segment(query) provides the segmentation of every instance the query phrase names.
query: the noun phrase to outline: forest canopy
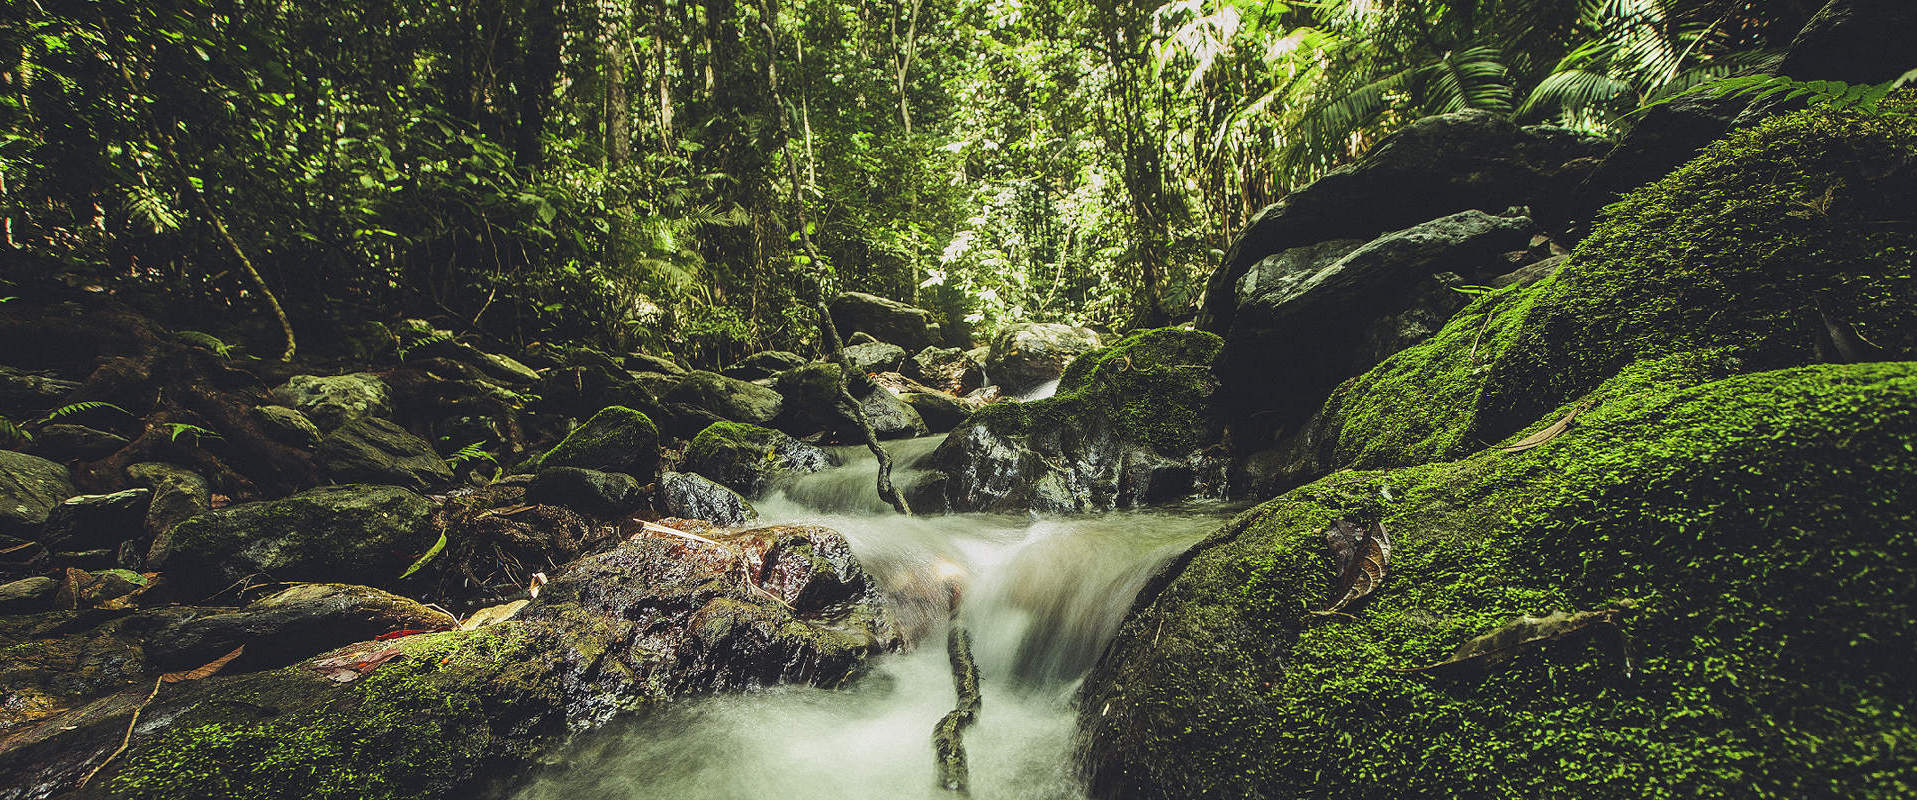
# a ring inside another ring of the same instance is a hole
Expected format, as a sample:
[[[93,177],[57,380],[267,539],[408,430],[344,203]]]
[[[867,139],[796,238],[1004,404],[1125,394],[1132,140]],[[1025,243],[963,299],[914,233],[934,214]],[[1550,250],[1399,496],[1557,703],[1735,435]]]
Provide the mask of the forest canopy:
[[[0,27],[0,196],[6,250],[93,290],[157,289],[174,309],[221,311],[262,356],[286,349],[275,314],[294,332],[322,332],[351,319],[412,313],[517,342],[556,337],[665,351],[713,363],[768,348],[816,351],[819,293],[862,290],[934,308],[949,331],[1035,318],[1116,330],[1188,320],[1230,237],[1262,206],[1357,155],[1385,134],[1421,116],[1466,108],[1608,134],[1628,126],[1632,110],[1715,77],[1758,66],[1797,31],[1814,4],[1784,0],[1505,0],[1281,2],[1274,0],[485,0],[455,4],[394,0],[6,0]]]

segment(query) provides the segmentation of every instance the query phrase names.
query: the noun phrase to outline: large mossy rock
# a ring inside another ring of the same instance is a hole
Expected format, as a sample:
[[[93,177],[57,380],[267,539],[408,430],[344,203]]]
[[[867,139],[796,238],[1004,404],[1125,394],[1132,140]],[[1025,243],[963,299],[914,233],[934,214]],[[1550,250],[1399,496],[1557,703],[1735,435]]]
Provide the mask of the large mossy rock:
[[[776,430],[738,423],[715,423],[699,433],[688,446],[685,455],[685,469],[750,497],[759,497],[782,481],[834,466],[832,456],[824,450]]]
[[[661,475],[657,485],[656,507],[659,512],[667,516],[693,520],[703,520],[722,527],[737,526],[756,516],[756,512],[741,494],[695,473],[666,472]]]
[[[322,376],[304,375],[295,376],[273,391],[273,399],[277,404],[295,409],[306,416],[323,430],[330,430],[352,420],[369,417],[392,418],[394,411],[390,389],[383,379],[369,373],[354,373],[338,376]]]
[[[429,443],[391,421],[375,417],[365,417],[343,423],[321,440],[316,454],[318,462],[326,476],[333,481],[392,484],[423,492],[438,489],[452,483],[454,476],[450,466],[437,454]]]
[[[832,299],[829,305],[829,313],[838,332],[848,339],[848,344],[860,344],[849,340],[854,333],[862,332],[873,336],[878,341],[894,344],[913,352],[939,344],[938,326],[933,322],[931,312],[908,304],[861,292],[846,292]]]
[[[1659,363],[1676,378],[1699,382],[1734,374],[1819,362],[1901,359],[1917,352],[1917,126],[1910,125],[1911,100],[1892,98],[1894,112],[1877,118],[1814,110],[1778,117],[1718,143],[1675,173],[1616,204],[1565,265],[1541,281],[1488,293],[1457,314],[1442,331],[1341,386],[1291,446],[1291,472],[1304,479],[1344,466],[1387,467],[1460,457],[1512,433],[1633,364]]]
[[[943,475],[943,494],[954,511],[1082,511],[1134,506],[1183,498],[1200,489],[1206,470],[1204,449],[1216,440],[1211,406],[1217,383],[1210,367],[1222,345],[1218,337],[1210,333],[1168,328],[1135,333],[1114,345],[1082,355],[1065,370],[1057,395],[1042,401],[987,405],[952,432],[929,460]]]
[[[76,494],[66,467],[39,457],[8,450],[0,450],[0,537],[34,538],[54,507]]]
[[[780,412],[783,400],[779,392],[745,381],[706,371],[691,371],[674,388],[662,397],[663,402],[683,404],[707,411],[721,419],[752,424],[765,424],[774,419]]]
[[[1917,725],[1901,710],[1917,705],[1917,676],[1909,668],[1917,551],[1917,453],[1917,364],[1809,366],[1698,385],[1647,380],[1656,370],[1632,371],[1537,421],[1541,432],[1562,412],[1591,404],[1563,434],[1523,451],[1488,450],[1465,460],[1384,471],[1340,472],[1255,508],[1182,557],[1149,586],[1083,690],[1081,754],[1098,798],[1163,798],[1484,796],[1670,797],[1735,796],[1897,797],[1906,795],[1917,764]],[[1328,616],[1339,573],[1323,531],[1338,520],[1381,521],[1394,540],[1387,577],[1370,597]],[[1563,636],[1475,662],[1420,671],[1518,618],[1609,611],[1616,622],[1545,630]]]
[[[153,565],[189,594],[198,589],[208,593],[250,577],[257,583],[275,580],[373,583],[395,578],[436,541],[431,522],[432,505],[424,498],[402,487],[352,484],[317,488],[278,500],[242,504],[194,516],[174,526],[165,558]]]
[[[1282,251],[1340,239],[1366,241],[1381,234],[1470,209],[1498,213],[1515,206],[1529,206],[1575,187],[1605,150],[1602,141],[1550,126],[1518,127],[1497,113],[1465,111],[1418,120],[1389,136],[1361,158],[1292,193],[1258,213],[1246,226],[1209,280],[1196,326],[1221,333],[1230,329],[1237,309],[1238,282],[1260,261]]]
[[[602,409],[537,459],[537,468],[572,467],[608,472],[626,473],[647,482],[657,473],[659,454],[659,430],[650,418],[638,411],[622,406],[610,406]]]
[[[842,537],[821,527],[782,527],[731,534],[704,528],[693,529],[719,546],[652,531],[569,566],[512,619],[476,630],[426,634],[355,645],[285,668],[165,686],[143,715],[127,750],[89,784],[82,796],[112,798],[242,797],[272,800],[326,797],[423,800],[490,795],[566,736],[666,698],[792,682],[839,686],[872,656],[898,645],[875,583],[856,562]],[[119,744],[137,697],[128,692],[41,722],[0,753],[0,783],[43,796],[64,793]],[[391,649],[380,665],[342,682],[340,667]]]
[[[864,442],[864,434],[858,419],[844,406],[843,395],[849,393],[857,404],[865,422],[879,439],[910,438],[926,434],[930,430],[916,410],[863,374],[848,377],[842,366],[835,363],[813,363],[779,374],[776,386],[786,398],[784,409],[773,424],[787,433],[804,436],[823,433],[833,442]]]

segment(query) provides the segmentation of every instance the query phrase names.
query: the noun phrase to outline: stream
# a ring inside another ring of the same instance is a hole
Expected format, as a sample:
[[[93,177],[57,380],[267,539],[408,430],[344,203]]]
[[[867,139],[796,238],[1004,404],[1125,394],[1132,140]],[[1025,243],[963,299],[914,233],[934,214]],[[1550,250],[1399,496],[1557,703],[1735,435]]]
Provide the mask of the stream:
[[[873,485],[874,459],[862,448],[837,448],[842,466],[810,475],[757,504],[760,524],[815,523],[842,531],[863,563],[884,585],[905,628],[925,631],[917,648],[878,659],[869,673],[840,690],[790,686],[682,701],[575,738],[549,768],[512,796],[517,800],[741,800],[952,798],[960,795],[937,787],[932,742],[933,725],[954,706],[955,693],[945,650],[944,584],[927,585],[926,575],[955,579],[964,585],[961,622],[970,629],[983,683],[983,712],[965,736],[973,797],[994,800],[1077,800],[1085,796],[1070,762],[1075,716],[1069,701],[1153,569],[1218,527],[1227,509],[1214,506],[1062,517],[973,514],[901,518],[880,502]],[[902,485],[942,436],[889,443]]]

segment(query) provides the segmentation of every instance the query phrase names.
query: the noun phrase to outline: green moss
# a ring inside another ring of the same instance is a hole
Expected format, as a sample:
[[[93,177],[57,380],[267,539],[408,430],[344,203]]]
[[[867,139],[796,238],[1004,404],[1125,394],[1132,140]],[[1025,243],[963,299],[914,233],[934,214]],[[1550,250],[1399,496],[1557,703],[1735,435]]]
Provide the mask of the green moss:
[[[219,694],[184,710],[165,733],[130,750],[104,784],[112,796],[126,798],[409,798],[441,794],[475,775],[489,759],[523,755],[534,739],[526,731],[556,725],[552,715],[560,702],[556,670],[538,668],[551,647],[517,623],[507,623],[480,630],[407,637],[390,643],[405,653],[350,684],[334,684],[304,664],[233,679]]]
[[[1126,628],[1094,678],[1083,707],[1096,779],[1147,797],[1340,796],[1459,796],[1694,797],[1909,796],[1917,783],[1917,682],[1905,663],[1917,642],[1909,617],[1917,579],[1906,567],[1917,554],[1917,453],[1917,363],[1798,367],[1674,389],[1668,375],[1707,372],[1722,352],[1704,351],[1636,363],[1591,393],[1595,403],[1564,435],[1533,449],[1401,469],[1334,474],[1252,510],[1195,553]],[[1589,637],[1530,652],[1481,677],[1461,680],[1397,671],[1442,660],[1456,645],[1520,616],[1619,607],[1637,652],[1637,674],[1627,677],[1612,638]],[[1320,530],[1342,517],[1381,518],[1397,538],[1390,577],[1351,620],[1310,617],[1328,598],[1335,573]]]
[[[1863,359],[1898,358],[1917,351],[1917,225],[1911,224],[1917,184],[1907,164],[1917,157],[1917,130],[1906,113],[1877,118],[1817,109],[1773,119],[1714,145],[1693,162],[1614,205],[1561,271],[1535,284],[1488,294],[1457,315],[1432,339],[1401,352],[1337,390],[1321,415],[1336,465],[1394,466],[1461,457],[1539,420],[1545,413],[1640,362],[1710,350],[1719,358],[1671,379],[1694,383],[1729,375],[1846,358],[1830,331]]]

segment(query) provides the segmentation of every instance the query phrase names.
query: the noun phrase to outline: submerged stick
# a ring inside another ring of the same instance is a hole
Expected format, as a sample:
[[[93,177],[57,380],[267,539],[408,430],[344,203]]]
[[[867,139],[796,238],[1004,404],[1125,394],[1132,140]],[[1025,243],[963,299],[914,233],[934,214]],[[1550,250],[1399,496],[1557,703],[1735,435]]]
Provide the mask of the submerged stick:
[[[948,634],[948,657],[953,671],[957,701],[955,709],[943,717],[935,727],[933,738],[938,765],[939,783],[945,789],[963,794],[968,792],[969,772],[963,747],[963,729],[975,722],[982,706],[982,696],[977,665],[973,657],[969,632],[957,620],[957,596],[955,592],[952,602],[952,619]]]

